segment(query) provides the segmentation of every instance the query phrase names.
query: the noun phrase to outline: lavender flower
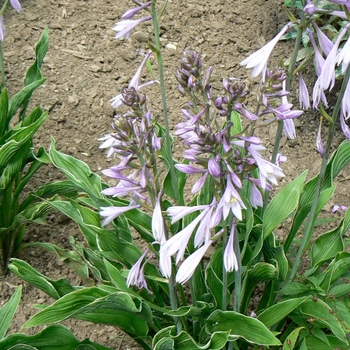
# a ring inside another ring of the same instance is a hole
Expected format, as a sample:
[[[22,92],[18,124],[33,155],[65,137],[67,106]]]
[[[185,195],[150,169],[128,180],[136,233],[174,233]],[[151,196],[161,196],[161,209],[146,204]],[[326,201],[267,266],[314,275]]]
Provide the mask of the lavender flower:
[[[192,222],[179,232],[175,235],[169,239],[163,244],[161,246],[161,250],[164,250],[168,256],[172,256],[177,252],[176,263],[183,259],[186,248],[189,240],[200,221],[205,217],[209,209],[208,205],[207,208],[202,211]]]
[[[140,207],[140,205],[138,204],[132,204],[132,205],[121,207],[112,206],[106,207],[101,207],[102,211],[100,211],[100,215],[105,217],[107,218],[103,221],[102,226],[106,225],[112,221],[120,215],[132,209],[135,209]]]
[[[296,133],[295,126],[293,120],[289,119],[285,119],[284,121],[283,119],[283,129],[285,137],[289,138],[290,139],[295,139],[296,137]]]
[[[113,134],[108,134],[103,137],[98,139],[98,141],[105,141],[98,147],[101,149],[103,149],[108,148],[107,157],[108,158],[113,154],[115,150],[113,147],[115,145],[119,145],[120,143],[120,141],[116,140],[113,136]]]
[[[320,122],[319,129],[317,135],[316,142],[316,146],[317,150],[321,157],[325,156],[324,155],[325,150],[325,146],[322,140],[321,133],[322,125]]]
[[[315,5],[310,3],[306,5],[303,10],[304,10],[304,11],[308,16],[312,16],[317,9]]]
[[[170,278],[172,271],[172,263],[171,256],[169,256],[165,250],[160,249],[159,254],[159,267],[162,275],[167,278]]]
[[[140,289],[144,288],[148,290],[147,283],[145,279],[144,272],[144,267],[147,262],[147,259],[146,262],[142,264],[143,261],[149,250],[148,248],[147,248],[138,260],[132,267],[129,272],[126,283],[129,288],[132,285],[136,286],[139,290]]]
[[[284,133],[288,138],[293,139],[296,137],[296,133],[294,123],[292,119],[295,118],[299,117],[304,112],[300,110],[291,110],[286,107],[282,114],[283,114],[283,118]],[[283,96],[282,99],[282,106],[293,106],[288,104],[287,96]]]
[[[339,206],[338,204],[335,204],[332,209],[333,214],[334,213],[338,211],[339,210],[345,211],[349,208],[346,206],[342,206],[344,205]]]
[[[349,9],[350,5],[349,0],[329,0],[330,2],[340,5],[344,5],[348,7]]]
[[[187,282],[192,276],[195,270],[202,259],[205,253],[213,242],[212,240],[207,241],[202,247],[198,249],[188,257],[185,260],[181,265],[176,275],[176,282],[183,284]]]
[[[152,81],[145,84],[139,85],[140,82],[142,70],[147,60],[150,56],[151,52],[148,52],[144,57],[139,67],[130,82],[128,88],[134,88],[136,92],[141,88],[142,88],[155,82],[156,81]],[[123,105],[123,96],[124,95],[120,94],[110,100],[111,104],[112,107],[116,109]]]
[[[250,197],[250,204],[255,208],[262,207],[263,205],[263,199],[262,195],[257,186],[262,187],[261,181],[257,179],[249,177],[248,176],[248,180],[249,180],[251,184]]]
[[[205,209],[209,206],[205,205],[199,205],[197,206],[172,206],[167,209],[167,213],[171,218],[171,224],[173,224],[188,215],[196,211],[200,211]]]
[[[307,32],[309,36],[311,43],[312,44],[315,56],[316,70],[317,75],[320,76],[325,60],[322,56],[317,45],[313,36],[312,32],[307,28]]]
[[[344,73],[348,66],[350,62],[350,57],[349,59],[350,51],[350,42],[349,37],[346,42],[338,54],[337,59],[338,57],[337,65],[340,66],[338,65],[342,64],[342,72]]]
[[[239,194],[232,184],[230,177],[227,177],[226,189],[218,205],[218,209],[222,208],[223,210],[223,219],[225,220],[227,217],[230,211],[232,212],[235,217],[239,220],[242,220],[242,209],[246,209],[246,207],[243,202]]]
[[[10,0],[11,5],[15,10],[19,12],[20,10],[21,12],[21,5],[19,1],[17,0]]]
[[[256,145],[252,144],[247,148],[258,166],[259,170],[259,176],[261,183],[261,188],[265,189],[269,182],[274,183],[272,184],[277,185],[277,178],[285,177],[281,168],[274,164],[262,158],[260,152],[266,148],[261,145]]]
[[[350,116],[350,84],[348,83],[343,96],[341,103],[341,114],[344,116],[345,120],[348,120]]]
[[[4,19],[2,15],[0,17],[0,41],[3,41],[6,34],[6,29],[4,23]]]
[[[231,228],[231,230],[224,253],[224,265],[225,269],[227,272],[231,272],[234,270],[238,271],[238,263],[237,258],[234,251],[234,238],[236,227],[236,223],[234,222]]]
[[[129,9],[122,15],[122,17],[124,20],[128,20],[130,19],[140,11],[148,7],[152,4],[152,1],[150,1],[138,7]]]
[[[165,231],[164,220],[161,209],[160,200],[161,194],[160,192],[157,198],[156,204],[153,211],[152,220],[152,232],[156,242],[161,243],[165,241]]]
[[[310,99],[307,87],[305,82],[303,78],[301,73],[299,73],[299,103],[300,107],[306,110],[310,108]]]
[[[272,51],[277,43],[280,39],[290,27],[293,24],[290,22],[285,25],[279,33],[267,44],[244,60],[240,64],[247,67],[245,68],[253,68],[252,76],[257,77],[262,72],[262,80],[265,81],[265,75],[267,67],[267,62]]]
[[[280,163],[283,163],[287,161],[287,157],[279,153],[277,153],[277,154],[275,163],[278,167]]]
[[[343,28],[339,34],[337,39],[333,47],[325,61],[324,65],[323,65],[321,73],[316,82],[313,91],[313,104],[314,108],[317,108],[321,98],[321,93],[328,89],[331,90],[335,83],[335,66],[337,62],[337,51],[340,43],[343,37],[346,33],[350,23]]]
[[[128,39],[130,36],[131,32],[135,27],[144,22],[152,19],[151,15],[137,20],[128,20],[128,19],[118,22],[112,29],[118,32],[115,36],[116,39],[124,39],[122,38]]]
[[[340,122],[342,130],[344,134],[347,139],[350,139],[350,129],[347,125],[345,119],[345,118],[342,112],[340,114]]]
[[[318,39],[318,41],[323,52],[327,57],[331,51],[333,47],[333,43],[332,42],[320,29],[314,21],[312,21],[312,24],[316,31]]]

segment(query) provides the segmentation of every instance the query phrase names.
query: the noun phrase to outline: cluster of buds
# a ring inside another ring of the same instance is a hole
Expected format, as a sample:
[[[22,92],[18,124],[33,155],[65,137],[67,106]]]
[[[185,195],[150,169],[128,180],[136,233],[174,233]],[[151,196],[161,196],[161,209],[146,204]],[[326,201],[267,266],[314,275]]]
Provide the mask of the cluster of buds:
[[[219,96],[215,101],[215,106],[219,111],[220,116],[230,117],[232,111],[235,110],[244,117],[250,120],[256,120],[257,116],[246,109],[244,105],[245,100],[248,93],[246,89],[246,84],[242,80],[234,78],[230,78],[228,79],[223,79],[222,84],[225,92],[225,96]]]
[[[183,96],[188,92],[194,92],[199,88],[203,88],[201,71],[202,67],[202,61],[200,55],[191,49],[184,50],[183,56],[180,61],[180,68],[174,72],[176,78],[179,84],[178,89]]]

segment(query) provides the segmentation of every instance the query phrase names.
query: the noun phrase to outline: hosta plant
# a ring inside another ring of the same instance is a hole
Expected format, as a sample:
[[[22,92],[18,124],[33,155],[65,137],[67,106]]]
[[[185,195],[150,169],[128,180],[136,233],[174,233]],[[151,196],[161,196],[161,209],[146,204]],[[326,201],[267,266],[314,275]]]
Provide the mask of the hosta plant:
[[[83,277],[86,286],[72,286],[65,278],[55,281],[43,275],[22,260],[12,259],[10,270],[56,299],[53,304],[43,309],[23,326],[29,327],[58,322],[70,318],[114,325],[128,334],[144,349],[255,349],[267,348],[300,349],[349,349],[350,311],[347,280],[350,261],[344,237],[350,227],[349,209],[335,229],[321,234],[317,240],[312,240],[314,229],[321,222],[328,222],[328,218],[318,219],[320,213],[334,194],[336,177],[350,161],[350,144],[346,140],[331,154],[330,150],[337,120],[340,114],[345,136],[348,107],[346,101],[350,71],[347,58],[349,38],[344,42],[349,25],[347,20],[348,8],[342,8],[346,18],[341,22],[334,43],[320,34],[316,48],[307,60],[321,57],[316,66],[313,105],[328,123],[328,138],[324,145],[319,133],[316,147],[323,161],[318,175],[308,181],[306,171],[279,188],[286,158],[278,152],[282,132],[288,138],[294,138],[296,131],[292,120],[303,114],[288,101],[293,79],[306,63],[301,63],[297,56],[305,33],[321,15],[329,21],[340,14],[313,10],[311,1],[301,2],[300,20],[287,9],[290,20],[270,42],[241,62],[248,68],[253,68],[253,77],[262,76],[255,111],[249,110],[245,103],[249,91],[243,81],[230,77],[219,83],[212,80],[213,67],[204,68],[201,56],[192,49],[186,49],[175,72],[179,91],[185,102],[181,110],[182,120],[171,135],[163,70],[162,52],[158,28],[167,3],[154,0],[144,3],[134,0],[137,6],[124,13],[123,18],[115,27],[116,39],[128,38],[134,27],[152,21],[155,39],[128,86],[111,100],[116,112],[111,132],[103,137],[101,148],[107,149],[108,156],[114,156],[114,166],[102,171],[103,175],[117,180],[117,186],[109,187],[81,161],[59,152],[53,139],[48,156],[51,162],[67,176],[67,185],[78,190],[78,197],[61,196],[47,201],[48,205],[75,220],[86,240],[86,245],[71,239],[72,251],[63,250],[49,243],[36,244],[55,252]],[[286,67],[268,68],[268,59],[278,41],[292,31],[297,30],[294,49]],[[255,130],[277,122],[277,133],[271,158]],[[146,91],[160,88],[163,116],[153,113]],[[338,70],[337,100],[330,116],[327,111],[329,90],[333,88]],[[308,91],[300,77],[300,103],[305,110],[310,106]],[[182,159],[176,159],[173,151],[175,142],[181,142],[185,148]],[[140,85],[141,75],[146,65],[153,78]],[[148,58],[153,54],[157,57],[158,69],[153,69]],[[278,239],[275,234],[278,228],[284,230],[284,239]],[[330,49],[327,58],[324,47],[326,41]]]

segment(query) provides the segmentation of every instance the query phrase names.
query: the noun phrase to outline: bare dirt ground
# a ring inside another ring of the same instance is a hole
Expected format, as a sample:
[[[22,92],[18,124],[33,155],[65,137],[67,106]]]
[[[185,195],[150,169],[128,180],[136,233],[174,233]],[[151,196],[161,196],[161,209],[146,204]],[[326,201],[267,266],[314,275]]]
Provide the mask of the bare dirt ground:
[[[21,88],[26,69],[32,64],[34,57],[34,46],[45,26],[50,30],[50,48],[44,63],[43,72],[48,81],[34,94],[34,102],[50,112],[49,117],[35,139],[36,146],[49,147],[51,136],[57,141],[57,148],[84,161],[97,173],[110,165],[97,139],[109,132],[114,112],[108,101],[125,87],[135,72],[141,60],[136,52],[147,49],[147,42],[151,37],[150,25],[146,24],[136,29],[128,41],[115,40],[112,28],[126,9],[134,5],[128,0],[22,0],[22,12],[17,13],[10,8],[5,14],[7,34],[3,44],[9,92],[11,96]],[[180,106],[186,105],[176,90],[177,85],[173,73],[183,49],[191,47],[203,55],[203,62],[206,67],[214,65],[214,79],[219,84],[223,77],[244,78],[249,86],[254,87],[254,82],[250,77],[251,73],[240,66],[239,62],[271,39],[288,20],[282,10],[283,0],[170,0],[161,27],[170,115],[173,124],[180,119]],[[288,182],[306,169],[310,169],[309,176],[315,175],[321,161],[315,149],[318,115],[307,113],[297,121],[297,138],[293,140],[283,140],[281,152],[289,158],[283,166],[286,177],[283,181]],[[73,223],[60,214],[51,214],[45,226],[29,225],[25,239],[26,242],[38,241],[51,242],[69,249],[69,236],[79,236],[79,232]],[[0,284],[0,305],[7,301],[19,283],[24,285],[23,298],[11,331],[18,331],[27,319],[36,312],[31,305],[52,302],[47,296],[10,274]],[[89,338],[113,349],[139,349],[136,345],[113,327],[100,326],[83,322],[74,321],[66,323],[78,339]],[[76,285],[82,282],[54,255],[35,248],[23,251],[20,257],[53,279],[66,278]],[[345,171],[340,177],[336,199],[325,209],[329,211],[333,203],[348,205],[349,171]],[[63,176],[51,167],[43,168],[33,182],[32,187]],[[281,56],[284,60],[291,51],[290,42],[280,43],[271,61],[277,63]],[[161,109],[156,87],[146,91],[153,103],[152,110],[156,113]],[[265,135],[266,145],[273,143],[273,130],[268,130]],[[338,131],[336,145],[344,139],[343,135]]]

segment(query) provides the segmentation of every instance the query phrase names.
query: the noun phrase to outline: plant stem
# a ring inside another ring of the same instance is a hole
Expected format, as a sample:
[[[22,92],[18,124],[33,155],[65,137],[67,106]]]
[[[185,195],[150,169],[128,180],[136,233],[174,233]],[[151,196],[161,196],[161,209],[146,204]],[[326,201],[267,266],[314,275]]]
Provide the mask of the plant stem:
[[[241,302],[241,298],[242,284],[241,275],[242,269],[241,258],[238,234],[235,223],[232,227],[233,227],[234,231],[230,234],[234,234],[234,242],[233,246],[235,257],[236,255],[237,263],[237,269],[235,269],[235,291],[234,306],[233,310],[237,312],[240,312]]]
[[[155,46],[157,50],[156,54],[159,72],[159,76],[161,95],[164,120],[165,131],[165,140],[169,170],[171,178],[171,182],[173,189],[174,194],[177,195],[177,200],[179,200],[178,189],[178,184],[174,166],[171,146],[170,129],[169,123],[167,102],[166,91],[164,77],[164,73],[162,56],[161,51],[161,44],[159,34],[159,26],[157,14],[156,9],[156,0],[154,0],[151,6],[153,26],[155,41]]]
[[[330,151],[333,139],[335,128],[336,120],[339,114],[340,109],[345,90],[349,82],[350,74],[350,66],[348,66],[346,70],[339,95],[335,106],[332,115],[332,122],[329,127],[327,139],[323,158],[314,197],[309,215],[309,218],[305,225],[304,233],[302,241],[290,274],[286,280],[286,284],[291,283],[296,275],[300,265],[302,256],[309,247],[311,241],[313,230],[314,225],[317,215],[317,207],[325,175],[326,169],[329,159],[330,155]]]
[[[222,310],[225,311],[226,311],[227,307],[227,273],[225,269],[224,262],[224,255],[227,244],[228,239],[228,233],[227,226],[226,224],[222,238],[222,247],[223,251],[222,260],[222,280],[223,284],[222,293]]]
[[[159,33],[159,27],[158,18],[156,10],[156,4],[157,0],[153,0],[151,7],[153,27],[158,67],[159,71],[159,77],[163,111],[165,130],[165,142],[167,154],[168,164],[169,169],[171,178],[171,182],[173,189],[174,194],[178,194],[177,178],[176,177],[172,154],[168,113],[167,101],[165,84],[164,77],[163,63],[161,51],[161,45]],[[173,272],[169,279],[169,285],[170,301],[172,310],[177,310],[178,305],[175,288],[175,277]],[[177,331],[179,334],[182,329],[181,321],[179,317],[174,317],[174,321],[176,325]]]
[[[170,301],[172,310],[176,310],[178,307],[178,303],[176,295],[175,286],[175,279],[174,272],[173,272],[170,277],[169,280],[169,285]],[[176,326],[177,332],[178,333],[180,333],[182,330],[182,326],[181,321],[179,317],[174,317],[174,321]]]

